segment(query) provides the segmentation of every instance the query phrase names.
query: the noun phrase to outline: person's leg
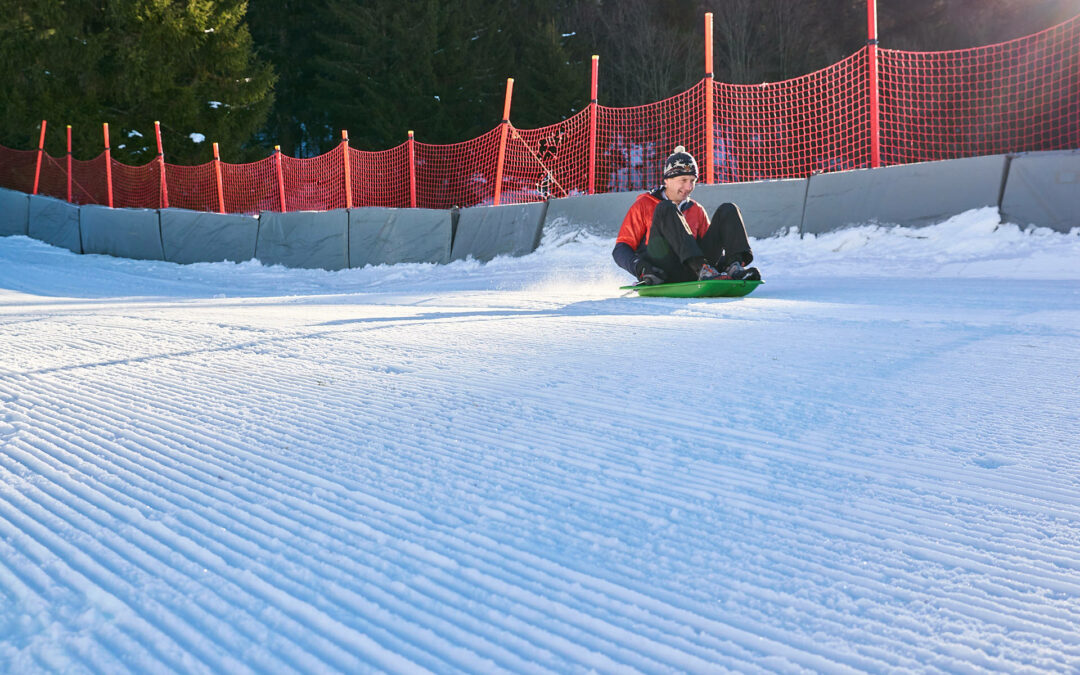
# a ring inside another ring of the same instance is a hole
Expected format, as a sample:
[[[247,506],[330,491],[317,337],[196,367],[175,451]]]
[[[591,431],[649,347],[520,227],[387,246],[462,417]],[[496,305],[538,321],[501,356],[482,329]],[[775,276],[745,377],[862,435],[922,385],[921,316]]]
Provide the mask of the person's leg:
[[[697,280],[697,273],[686,263],[692,259],[703,259],[704,255],[697,241],[690,231],[685,219],[672,201],[662,200],[655,209],[648,243],[644,250],[646,257],[666,272],[668,282],[677,282]]]
[[[732,262],[740,262],[745,266],[752,262],[753,256],[741,213],[736,205],[731,203],[724,203],[719,206],[714,213],[708,230],[700,241],[700,247],[708,261],[723,272]]]

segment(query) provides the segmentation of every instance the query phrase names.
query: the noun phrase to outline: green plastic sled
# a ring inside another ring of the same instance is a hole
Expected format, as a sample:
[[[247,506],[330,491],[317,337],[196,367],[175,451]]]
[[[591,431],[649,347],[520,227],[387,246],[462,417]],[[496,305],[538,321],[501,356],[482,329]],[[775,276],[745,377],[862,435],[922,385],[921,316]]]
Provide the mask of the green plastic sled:
[[[760,280],[727,280],[719,279],[714,280],[648,285],[641,284],[621,287],[621,289],[636,291],[640,296],[693,298],[700,297],[739,297],[747,295],[764,282]]]

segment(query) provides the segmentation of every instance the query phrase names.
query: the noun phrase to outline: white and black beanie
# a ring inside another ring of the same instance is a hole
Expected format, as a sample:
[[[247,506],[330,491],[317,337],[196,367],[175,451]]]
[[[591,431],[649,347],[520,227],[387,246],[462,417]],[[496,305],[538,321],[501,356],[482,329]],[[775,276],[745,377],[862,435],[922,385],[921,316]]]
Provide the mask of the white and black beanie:
[[[698,177],[698,166],[693,156],[686,151],[684,146],[680,145],[675,147],[673,153],[667,159],[664,164],[662,175],[663,180],[664,179],[687,175]]]

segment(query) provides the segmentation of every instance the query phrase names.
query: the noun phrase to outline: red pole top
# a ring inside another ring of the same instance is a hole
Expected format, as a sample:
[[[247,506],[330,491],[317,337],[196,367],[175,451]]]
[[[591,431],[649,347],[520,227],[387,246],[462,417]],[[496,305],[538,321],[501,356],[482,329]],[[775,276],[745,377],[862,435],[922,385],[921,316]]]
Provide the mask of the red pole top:
[[[215,160],[220,160],[219,151],[219,145],[216,141],[212,144],[213,150],[213,155]]]
[[[348,137],[348,131],[343,129],[341,133],[343,141],[348,142],[349,138]]]
[[[160,189],[159,202],[161,208],[169,208],[167,180],[163,151],[163,147],[159,121],[154,121],[157,150],[157,154],[159,161],[159,181]]]
[[[590,101],[596,103],[598,99],[598,63],[599,55],[592,55],[591,68],[590,100]]]
[[[417,204],[417,195],[416,178],[415,159],[414,130],[408,130],[408,163],[409,185],[409,204],[411,208],[416,208]]]
[[[504,103],[503,116],[502,120],[506,122],[510,121],[509,120],[514,78],[508,78],[506,88]]]
[[[877,14],[876,7],[876,0],[867,0],[868,37],[869,42],[876,43],[878,39]]]
[[[107,204],[110,208],[114,208],[112,175],[111,166],[111,158],[108,123],[103,123],[104,143],[105,147],[104,150],[106,157],[105,163],[107,190],[108,199]]]
[[[37,154],[36,163],[35,175],[32,194],[37,195],[39,186],[41,165],[42,165],[44,141],[47,122],[43,118],[41,126],[41,130],[39,140],[39,146]]]
[[[282,155],[280,145],[274,145],[275,153],[274,153],[278,183],[279,197],[279,209],[282,213],[286,212],[286,202],[282,163]]]
[[[713,77],[713,14],[709,12],[705,14],[705,71],[706,77]]]
[[[72,172],[71,168],[72,164],[72,129],[71,125],[66,125],[67,155],[66,153],[67,171],[67,186],[66,196],[69,203],[72,201]]]

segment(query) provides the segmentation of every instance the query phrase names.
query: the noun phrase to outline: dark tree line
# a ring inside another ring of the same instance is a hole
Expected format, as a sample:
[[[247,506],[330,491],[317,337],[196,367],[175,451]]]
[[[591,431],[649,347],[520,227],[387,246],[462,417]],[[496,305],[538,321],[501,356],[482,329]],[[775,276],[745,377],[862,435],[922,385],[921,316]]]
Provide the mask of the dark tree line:
[[[216,0],[212,2],[157,2],[153,0],[0,0],[0,144],[16,148],[35,147],[41,119],[49,120],[47,148],[53,156],[65,154],[65,125],[71,124],[76,158],[90,158],[100,153],[104,145],[102,122],[108,122],[114,157],[129,164],[144,164],[156,155],[153,122],[159,119],[171,162],[200,164],[210,158],[209,143],[216,140],[233,157],[251,155],[250,139],[263,124],[273,103],[274,71],[267,62],[256,57],[242,0]]]
[[[211,141],[219,141],[225,161],[245,161],[266,155],[275,144],[294,156],[313,156],[337,145],[345,128],[354,147],[378,151],[404,142],[411,128],[422,143],[451,143],[467,140],[493,128],[501,117],[506,78],[515,77],[511,118],[517,127],[530,128],[556,123],[586,107],[592,54],[600,56],[599,101],[609,107],[647,104],[686,90],[704,76],[703,15],[714,13],[715,78],[720,82],[747,83],[782,80],[822,68],[860,49],[866,41],[866,0],[506,0],[496,3],[473,0],[171,0],[0,0],[0,143],[15,148],[34,147],[40,119],[50,120],[47,148],[53,155],[63,154],[63,124],[73,124],[77,157],[93,157],[101,146],[101,122],[110,122],[114,157],[135,165],[154,158],[153,120],[161,120],[168,162],[191,164],[208,161]],[[964,48],[1019,37],[1072,17],[1076,0],[878,0],[880,43],[885,48],[924,50]]]

